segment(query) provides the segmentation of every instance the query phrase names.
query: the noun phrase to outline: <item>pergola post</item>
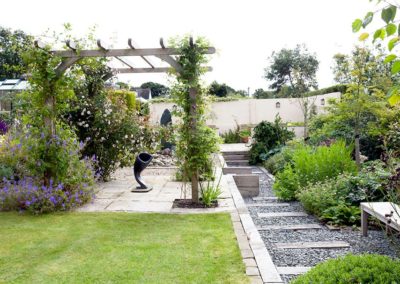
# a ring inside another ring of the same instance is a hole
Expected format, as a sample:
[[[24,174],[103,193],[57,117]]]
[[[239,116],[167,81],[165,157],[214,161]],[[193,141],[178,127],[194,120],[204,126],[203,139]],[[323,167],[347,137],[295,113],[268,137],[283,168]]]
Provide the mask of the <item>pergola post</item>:
[[[191,120],[191,139],[195,139],[197,128],[197,120],[196,116],[197,112],[196,98],[197,92],[197,88],[193,87],[192,86],[189,90],[189,98],[191,102],[190,112]],[[199,175],[197,167],[192,173],[191,178],[191,186],[192,200],[195,204],[199,202]],[[190,155],[196,154],[194,153],[190,153]]]

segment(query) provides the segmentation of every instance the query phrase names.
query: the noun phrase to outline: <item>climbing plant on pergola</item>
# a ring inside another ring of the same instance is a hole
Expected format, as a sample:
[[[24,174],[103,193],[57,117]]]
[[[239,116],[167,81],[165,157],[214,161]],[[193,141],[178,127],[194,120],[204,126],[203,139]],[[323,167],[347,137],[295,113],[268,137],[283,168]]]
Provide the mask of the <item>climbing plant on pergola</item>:
[[[106,80],[117,74],[136,73],[166,73],[172,69],[178,78],[183,70],[182,66],[178,63],[180,54],[180,50],[166,47],[162,38],[160,40],[160,48],[139,48],[130,38],[128,41],[128,48],[120,49],[111,48],[102,41],[97,39],[98,49],[80,50],[75,42],[70,40],[66,41],[67,50],[54,50],[50,53],[61,58],[61,62],[55,69],[56,76],[61,77],[65,71],[81,59],[91,57],[103,57],[114,58],[122,62],[125,67],[119,68],[113,68],[111,73],[102,78]],[[191,133],[192,137],[196,137],[196,131],[198,131],[196,119],[195,120],[197,107],[195,98],[198,90],[194,86],[198,83],[190,80],[186,83],[189,87],[189,93],[187,94],[191,104],[189,111],[188,109],[189,114],[192,118],[190,124]],[[197,203],[199,200],[199,172],[196,170],[191,172],[191,177],[192,201]],[[131,57],[132,56],[141,57],[146,63],[148,67],[142,68],[137,67],[125,57]],[[158,67],[152,62],[151,57],[156,57],[167,63],[171,67]],[[46,125],[50,132],[54,134],[54,123],[50,116],[44,120]],[[207,47],[206,49],[202,48],[202,54],[211,54],[215,53],[215,47]],[[54,104],[55,97],[49,97],[46,101],[46,105],[51,109]],[[194,50],[196,47],[192,37],[188,38],[188,46]],[[45,48],[45,45],[39,41],[35,41],[36,48]],[[206,71],[211,71],[212,67],[204,67]]]

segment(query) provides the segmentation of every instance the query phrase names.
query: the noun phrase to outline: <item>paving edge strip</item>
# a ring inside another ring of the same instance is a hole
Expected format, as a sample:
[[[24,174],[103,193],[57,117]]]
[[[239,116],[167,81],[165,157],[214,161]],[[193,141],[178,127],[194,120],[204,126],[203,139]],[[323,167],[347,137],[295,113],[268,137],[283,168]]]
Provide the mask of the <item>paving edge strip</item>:
[[[232,175],[228,174],[225,177],[232,195],[236,209],[236,212],[231,213],[233,225],[242,255],[244,263],[246,264],[246,274],[250,276],[252,283],[284,283],[281,278],[276,267],[273,262],[271,257],[252,219],[244,201],[236,185]],[[254,266],[248,266],[251,264],[256,264],[260,276],[255,275],[257,271]],[[245,259],[255,259],[255,263],[250,260]]]

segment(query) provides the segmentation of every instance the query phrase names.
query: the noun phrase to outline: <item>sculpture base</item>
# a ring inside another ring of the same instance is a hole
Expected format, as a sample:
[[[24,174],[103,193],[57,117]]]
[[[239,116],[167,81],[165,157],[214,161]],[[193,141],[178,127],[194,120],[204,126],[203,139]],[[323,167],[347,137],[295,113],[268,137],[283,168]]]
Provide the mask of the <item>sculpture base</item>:
[[[150,186],[151,187],[146,188],[142,188],[138,186],[139,187],[133,187],[129,190],[132,192],[138,193],[142,192],[142,193],[151,191],[154,188]]]

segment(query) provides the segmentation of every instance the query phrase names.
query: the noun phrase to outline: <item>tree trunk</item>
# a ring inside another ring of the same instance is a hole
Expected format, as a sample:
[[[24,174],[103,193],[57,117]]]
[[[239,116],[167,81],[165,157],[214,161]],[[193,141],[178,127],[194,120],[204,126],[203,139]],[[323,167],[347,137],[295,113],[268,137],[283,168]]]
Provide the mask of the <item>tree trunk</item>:
[[[356,130],[355,139],[355,156],[356,164],[358,168],[359,170],[361,166],[360,151],[360,136],[358,132],[358,130]]]
[[[197,108],[196,101],[197,89],[193,87],[189,89],[189,97],[192,103],[191,104],[190,112],[191,118],[191,140],[194,139],[197,129],[197,121],[196,116]],[[199,202],[199,180],[198,169],[196,168],[197,169],[192,169],[191,184],[192,198],[192,202],[197,203]],[[192,153],[190,154],[194,154],[196,153]]]

